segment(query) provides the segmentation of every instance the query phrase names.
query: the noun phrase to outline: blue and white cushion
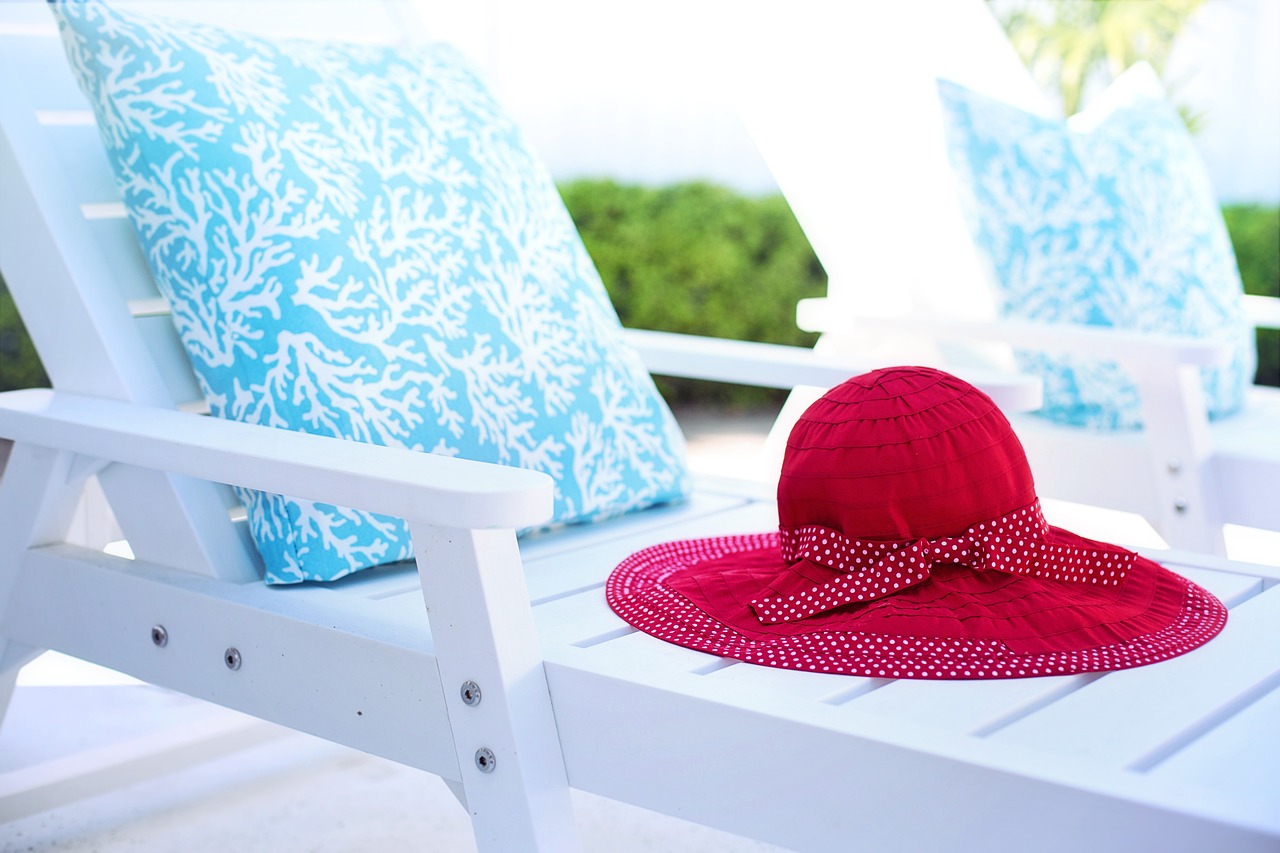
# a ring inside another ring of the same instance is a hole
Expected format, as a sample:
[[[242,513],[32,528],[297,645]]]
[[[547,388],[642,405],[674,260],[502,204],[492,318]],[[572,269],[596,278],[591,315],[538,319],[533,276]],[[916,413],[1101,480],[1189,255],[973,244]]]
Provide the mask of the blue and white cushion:
[[[1202,371],[1209,416],[1217,418],[1238,410],[1253,376],[1256,353],[1243,308],[1241,282],[1229,238],[1205,168],[1179,115],[1168,103],[1151,67],[1139,64],[1124,74],[1089,108],[1065,122],[1033,115],[946,81],[939,81],[949,152],[975,242],[988,263],[1005,316],[1039,321],[1089,324],[1156,333],[1186,335],[1228,343],[1234,352],[1229,365]],[[1143,419],[1135,384],[1117,364],[1020,352],[1020,364],[1044,378],[1046,417],[1101,429],[1140,428]]]
[[[409,49],[260,39],[211,27],[119,12],[97,1],[54,4],[68,56],[92,105],[130,217],[214,414],[248,422],[541,470],[557,483],[554,523],[590,521],[682,497],[688,489],[683,438],[638,357],[620,338],[620,322],[545,168],[466,62],[446,45]],[[272,583],[336,579],[357,569],[412,557],[406,525],[400,520],[281,496],[246,494],[251,526]]]

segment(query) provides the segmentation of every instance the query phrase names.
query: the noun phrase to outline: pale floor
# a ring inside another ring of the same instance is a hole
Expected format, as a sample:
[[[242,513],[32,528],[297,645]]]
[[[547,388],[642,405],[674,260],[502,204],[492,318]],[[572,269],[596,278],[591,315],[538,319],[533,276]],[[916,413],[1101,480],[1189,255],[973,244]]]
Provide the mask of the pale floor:
[[[168,851],[313,851],[317,853],[425,849],[448,852],[475,850],[465,812],[436,777],[303,735],[284,732],[255,746],[53,810],[11,820],[0,804],[0,849],[1,853]],[[167,732],[231,719],[234,713],[145,685],[114,672],[50,653],[24,669],[0,737],[0,803],[8,774],[88,747],[109,749],[162,737]],[[587,851],[702,851],[758,853],[776,848],[574,791],[574,808]],[[695,471],[737,475],[755,472],[770,415],[707,418],[694,414],[682,415]],[[1141,519],[1052,503],[1045,508],[1053,521],[1088,536],[1139,546],[1160,546],[1160,540]],[[1275,563],[1277,539],[1232,531],[1233,557]]]

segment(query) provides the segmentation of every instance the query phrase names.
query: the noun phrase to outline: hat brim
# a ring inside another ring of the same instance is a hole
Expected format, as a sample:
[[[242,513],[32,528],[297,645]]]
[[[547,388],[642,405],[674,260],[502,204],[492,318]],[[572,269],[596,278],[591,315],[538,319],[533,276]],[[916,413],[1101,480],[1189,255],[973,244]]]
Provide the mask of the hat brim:
[[[678,645],[744,661],[782,668],[877,677],[950,679],[1007,678],[1117,670],[1154,663],[1192,650],[1222,631],[1228,612],[1218,599],[1194,583],[1139,555],[1121,585],[1098,586],[949,564],[935,565],[927,581],[874,601],[843,606],[793,623],[763,624],[749,603],[763,594],[830,580],[836,571],[806,560],[789,565],[780,558],[779,535],[769,533],[678,541],[654,546],[632,555],[615,569],[606,583],[607,600],[614,611],[637,629]],[[1116,549],[1050,526],[1049,543]]]

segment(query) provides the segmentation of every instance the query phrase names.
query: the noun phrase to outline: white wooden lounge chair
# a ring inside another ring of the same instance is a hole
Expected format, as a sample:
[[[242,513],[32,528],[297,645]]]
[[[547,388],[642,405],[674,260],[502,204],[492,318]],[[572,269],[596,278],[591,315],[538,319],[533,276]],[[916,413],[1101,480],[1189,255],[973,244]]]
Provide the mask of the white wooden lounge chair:
[[[1010,347],[1120,362],[1141,390],[1145,430],[1105,431],[1060,424],[1030,413],[1013,418],[1043,496],[1143,515],[1172,547],[1224,554],[1224,523],[1280,531],[1280,506],[1274,485],[1280,476],[1280,390],[1254,386],[1241,412],[1210,423],[1195,376],[1200,368],[1226,362],[1231,348],[1193,339],[1140,334],[1105,328],[1000,321],[964,224],[946,156],[935,77],[950,79],[1035,113],[1046,110],[1043,97],[984,2],[962,0],[933,6],[928,14],[892,4],[852,11],[812,3],[798,7],[805,24],[778,23],[768,29],[768,46],[748,62],[741,107],[761,150],[830,276],[828,296],[798,305],[798,325],[823,335],[818,350],[953,366],[977,357],[1012,367]],[[1253,296],[1244,300],[1255,326],[1280,327],[1280,300]]]
[[[28,84],[0,88],[0,263],[56,386],[0,395],[0,436],[13,441],[0,492],[0,696],[7,696],[19,667],[42,649],[53,649],[440,775],[470,811],[481,851],[572,850],[577,846],[567,790],[572,787],[799,850],[1041,849],[1274,850],[1280,841],[1280,735],[1274,725],[1280,681],[1280,591],[1274,570],[1186,554],[1161,557],[1219,595],[1233,609],[1225,632],[1204,648],[1161,665],[1097,676],[942,684],[820,675],[744,665],[669,645],[629,628],[605,604],[602,582],[622,557],[660,540],[769,528],[777,522],[772,499],[758,488],[706,483],[688,503],[518,542],[512,531],[547,516],[552,488],[542,474],[232,423],[181,411],[195,390],[166,320],[129,309],[156,296],[115,200],[95,134],[40,8],[5,6],[0,48],[3,78]],[[410,520],[418,565],[360,574],[326,586],[266,588],[222,482],[367,507]],[[743,381],[829,383],[853,365],[825,365],[784,350],[637,334],[652,364],[662,371]],[[77,496],[90,475],[99,479],[137,558],[126,560],[64,541]],[[1034,386],[980,382],[1009,410],[1035,406]]]

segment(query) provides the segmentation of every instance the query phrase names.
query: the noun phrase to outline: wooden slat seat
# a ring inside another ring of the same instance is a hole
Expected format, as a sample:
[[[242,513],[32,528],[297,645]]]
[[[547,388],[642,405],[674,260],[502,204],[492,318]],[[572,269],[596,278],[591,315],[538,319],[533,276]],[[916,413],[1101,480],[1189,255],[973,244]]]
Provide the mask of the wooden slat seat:
[[[659,541],[776,528],[772,487],[708,479],[687,502],[517,540],[513,529],[540,522],[549,507],[551,482],[541,474],[216,420],[197,414],[199,393],[105,172],[107,168],[42,3],[0,6],[0,77],[25,83],[0,89],[0,265],[56,387],[0,394],[0,437],[14,442],[0,484],[0,706],[23,663],[52,648],[301,731],[311,733],[442,776],[471,814],[480,850],[574,850],[577,841],[567,793],[570,786],[798,850],[1081,850],[1274,850],[1280,841],[1275,713],[1280,656],[1276,570],[1193,555],[1162,555],[1224,598],[1233,611],[1223,637],[1180,659],[1148,669],[1092,676],[944,684],[826,675],[756,667],[666,644],[629,627],[604,602],[604,579],[624,556]],[[416,562],[367,571],[321,587],[267,588],[227,483],[306,496],[404,517],[413,529]],[[780,386],[829,384],[872,365],[802,351],[639,332],[630,338],[660,372]],[[190,13],[252,21],[276,31],[293,19],[307,33],[401,34],[400,19],[359,3],[325,2],[298,16],[270,3],[191,5]],[[69,518],[89,478],[97,478],[133,551],[133,560],[67,541]],[[987,376],[977,382],[1010,412],[1035,407],[1040,389],[1024,378]],[[258,738],[221,730],[190,733],[204,747],[174,750],[175,761]],[[51,806],[56,790],[0,801],[0,811]],[[163,755],[136,762],[129,778],[163,769]],[[481,686],[482,701],[468,705],[459,688],[470,680]],[[475,758],[483,747],[498,760],[487,774]],[[112,779],[100,763],[86,768],[102,786]]]

